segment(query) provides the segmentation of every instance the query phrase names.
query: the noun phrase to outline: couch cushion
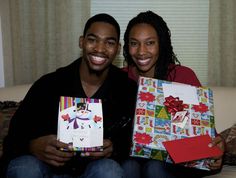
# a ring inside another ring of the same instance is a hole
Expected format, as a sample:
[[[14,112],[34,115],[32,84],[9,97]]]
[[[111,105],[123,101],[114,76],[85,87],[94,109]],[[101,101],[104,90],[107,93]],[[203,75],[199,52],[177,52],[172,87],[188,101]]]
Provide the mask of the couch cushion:
[[[221,133],[221,134],[225,140],[226,144],[226,150],[224,160],[224,164],[235,165],[236,165],[236,124],[233,125],[233,126],[227,129]]]
[[[1,102],[0,100],[0,158],[2,154],[2,147],[3,139],[6,135],[7,134],[10,121],[11,118],[19,106],[20,102],[8,101]]]
[[[221,172],[218,174],[213,175],[211,176],[207,176],[207,178],[235,178],[236,176],[236,171],[235,166],[224,165]]]

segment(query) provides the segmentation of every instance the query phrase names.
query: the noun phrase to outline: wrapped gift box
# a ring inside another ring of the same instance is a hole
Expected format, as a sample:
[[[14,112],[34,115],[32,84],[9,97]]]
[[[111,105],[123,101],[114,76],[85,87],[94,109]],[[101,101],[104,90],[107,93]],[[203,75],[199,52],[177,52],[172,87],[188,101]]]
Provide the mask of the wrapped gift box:
[[[103,122],[102,103],[100,99],[84,98],[69,97],[65,96],[61,96],[59,105],[58,124],[58,131],[57,136],[59,141],[73,145],[74,151],[102,151],[103,141]]]
[[[162,142],[172,140],[196,136],[208,134],[211,137],[215,137],[214,117],[213,106],[213,94],[209,87],[198,87],[172,82],[143,77],[140,77],[137,98],[132,141],[131,156],[138,157],[155,159],[170,162],[172,161],[164,147]],[[209,159],[205,159],[186,163],[183,165],[191,167],[208,170],[206,165],[209,161]]]

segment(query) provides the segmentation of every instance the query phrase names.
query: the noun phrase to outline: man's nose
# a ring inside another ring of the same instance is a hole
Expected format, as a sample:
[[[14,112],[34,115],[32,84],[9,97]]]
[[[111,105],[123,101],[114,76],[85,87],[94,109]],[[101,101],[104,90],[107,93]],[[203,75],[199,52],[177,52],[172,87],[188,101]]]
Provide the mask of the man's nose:
[[[96,43],[95,50],[98,52],[104,52],[106,49],[105,43],[103,41],[99,41]]]

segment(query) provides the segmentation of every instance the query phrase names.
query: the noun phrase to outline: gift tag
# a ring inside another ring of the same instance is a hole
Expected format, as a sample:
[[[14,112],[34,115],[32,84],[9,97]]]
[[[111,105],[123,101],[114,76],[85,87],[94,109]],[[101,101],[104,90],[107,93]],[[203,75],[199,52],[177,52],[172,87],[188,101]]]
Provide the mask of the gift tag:
[[[179,111],[178,113],[177,111],[172,119],[172,124],[177,126],[181,128],[184,128],[187,122],[188,118],[186,115],[187,115],[187,111]]]

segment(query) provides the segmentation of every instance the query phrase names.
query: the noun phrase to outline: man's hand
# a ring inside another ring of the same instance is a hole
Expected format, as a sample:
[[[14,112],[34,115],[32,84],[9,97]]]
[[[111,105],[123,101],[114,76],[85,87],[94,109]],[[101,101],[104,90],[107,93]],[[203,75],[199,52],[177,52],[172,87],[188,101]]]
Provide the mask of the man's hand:
[[[103,144],[103,151],[97,152],[86,152],[81,154],[82,156],[86,156],[90,157],[94,159],[97,159],[105,157],[105,158],[110,157],[113,151],[113,146],[112,142],[108,139],[104,139]]]
[[[38,159],[43,161],[51,165],[56,166],[62,166],[69,160],[73,157],[74,153],[69,151],[62,151],[59,149],[63,149],[70,150],[70,149],[69,145],[61,142],[57,140],[55,135],[50,135],[46,136],[40,137],[31,141],[29,148],[31,153],[37,157]]]
[[[217,146],[217,147],[221,149],[224,154],[225,149],[224,142],[223,138],[220,136],[216,136],[218,137],[215,137],[209,145],[209,147]],[[221,168],[223,159],[223,155],[219,157],[210,158],[212,159],[212,161],[209,165],[209,168],[212,170],[216,170]]]

